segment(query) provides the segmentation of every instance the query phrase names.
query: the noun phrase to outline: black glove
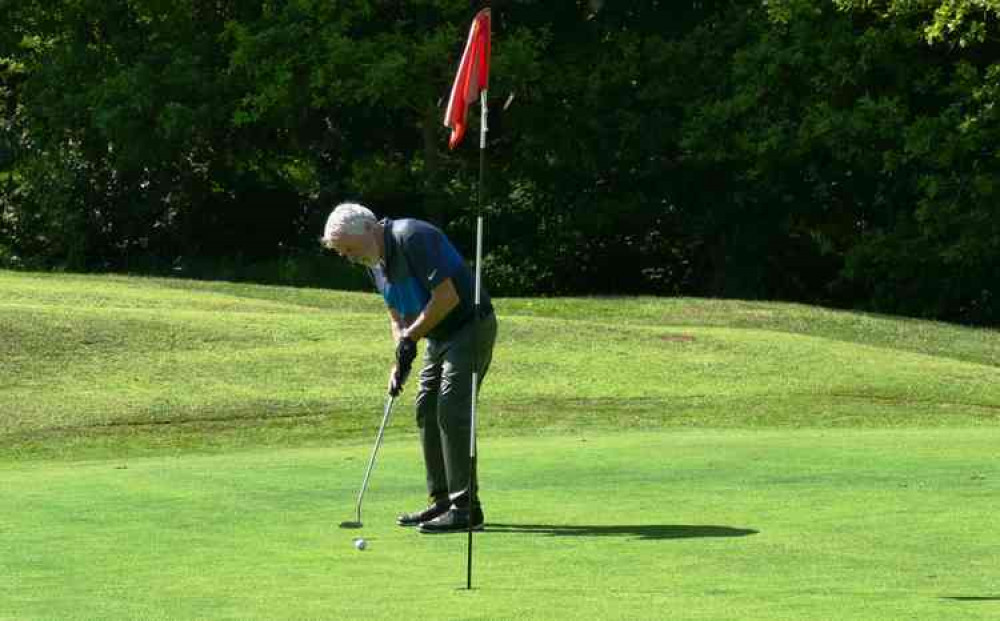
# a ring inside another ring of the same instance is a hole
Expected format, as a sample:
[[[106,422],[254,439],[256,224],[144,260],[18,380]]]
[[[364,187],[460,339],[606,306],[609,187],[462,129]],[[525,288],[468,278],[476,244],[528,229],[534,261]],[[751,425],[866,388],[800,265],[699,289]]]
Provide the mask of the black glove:
[[[417,354],[417,347],[416,342],[406,337],[402,337],[399,342],[396,351],[396,368],[390,388],[390,393],[394,396],[398,396],[402,389],[412,369],[412,366]]]

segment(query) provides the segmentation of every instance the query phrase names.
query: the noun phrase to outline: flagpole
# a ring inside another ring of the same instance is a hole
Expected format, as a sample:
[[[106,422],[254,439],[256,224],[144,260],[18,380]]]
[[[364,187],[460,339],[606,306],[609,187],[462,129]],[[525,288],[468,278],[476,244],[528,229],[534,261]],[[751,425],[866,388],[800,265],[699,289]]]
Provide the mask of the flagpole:
[[[467,590],[472,588],[474,512],[477,499],[477,417],[478,395],[481,368],[478,341],[481,310],[482,274],[484,227],[483,207],[485,203],[485,167],[488,108],[488,86],[491,41],[491,18],[489,6],[478,12],[473,21],[452,89],[443,123],[452,130],[448,146],[453,149],[457,147],[465,132],[468,106],[478,98],[481,106],[479,183],[477,189],[475,280],[473,323],[473,362],[470,413],[469,460],[469,480],[465,491],[468,495],[468,511]]]
[[[467,559],[467,590],[472,590],[474,503],[477,497],[477,412],[479,368],[480,370],[478,341],[481,300],[482,264],[484,232],[484,222],[483,211],[485,188],[485,164],[488,106],[488,90],[484,89],[480,96],[481,109],[480,136],[479,181],[477,191],[477,216],[475,277],[473,356],[474,364],[472,382],[472,391],[470,437],[469,512]]]

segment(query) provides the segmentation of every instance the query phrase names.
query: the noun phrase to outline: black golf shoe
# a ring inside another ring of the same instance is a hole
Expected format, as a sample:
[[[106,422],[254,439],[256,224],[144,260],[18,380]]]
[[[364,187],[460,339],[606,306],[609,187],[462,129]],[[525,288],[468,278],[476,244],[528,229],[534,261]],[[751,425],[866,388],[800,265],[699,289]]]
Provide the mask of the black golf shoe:
[[[451,508],[436,518],[420,524],[420,532],[426,534],[439,534],[461,532],[468,532],[470,524],[470,511],[466,508]],[[484,530],[484,516],[481,507],[477,506],[472,512],[472,530],[479,531]]]
[[[443,503],[436,503],[429,506],[425,509],[417,512],[400,514],[397,518],[397,525],[405,527],[419,526],[421,524],[435,519],[448,511],[450,503],[447,502]]]

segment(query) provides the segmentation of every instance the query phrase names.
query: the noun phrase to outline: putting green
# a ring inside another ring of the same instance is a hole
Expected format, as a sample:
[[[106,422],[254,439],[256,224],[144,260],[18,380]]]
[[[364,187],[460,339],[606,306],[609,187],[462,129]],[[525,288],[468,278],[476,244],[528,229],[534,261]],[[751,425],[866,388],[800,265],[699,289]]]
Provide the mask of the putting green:
[[[405,420],[390,431],[366,497],[362,531],[340,530],[336,524],[353,516],[355,497],[370,447],[367,443],[324,449],[287,449],[106,461],[0,463],[0,528],[5,544],[0,560],[0,619],[398,619],[417,618],[486,620],[677,619],[922,619],[994,619],[1000,612],[996,501],[1000,487],[996,458],[1000,429],[780,430],[688,430],[482,439],[482,468],[488,528],[476,537],[474,591],[465,591],[465,536],[426,536],[392,525],[394,514],[422,503],[422,468],[414,436],[402,433]],[[351,540],[360,534],[368,540],[368,550],[355,551]]]

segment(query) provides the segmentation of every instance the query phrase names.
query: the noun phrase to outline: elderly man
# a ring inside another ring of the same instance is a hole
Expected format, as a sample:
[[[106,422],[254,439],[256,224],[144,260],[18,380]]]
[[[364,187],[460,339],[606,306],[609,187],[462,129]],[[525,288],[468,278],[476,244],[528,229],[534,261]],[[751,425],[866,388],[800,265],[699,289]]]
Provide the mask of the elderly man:
[[[469,528],[482,529],[485,520],[479,498],[470,498],[470,438],[473,371],[477,364],[480,383],[489,369],[498,324],[488,295],[482,290],[479,316],[475,318],[474,283],[467,265],[446,236],[431,224],[416,219],[378,220],[370,210],[358,204],[344,203],[334,209],[327,221],[322,243],[344,257],[367,268],[387,305],[393,338],[397,344],[396,363],[389,377],[389,392],[397,396],[402,389],[422,338],[426,343],[416,400],[416,420],[420,431],[430,504],[424,510],[401,514],[396,521],[401,526],[418,526],[421,533],[463,532]]]

